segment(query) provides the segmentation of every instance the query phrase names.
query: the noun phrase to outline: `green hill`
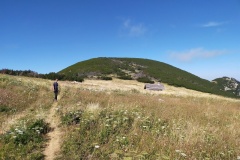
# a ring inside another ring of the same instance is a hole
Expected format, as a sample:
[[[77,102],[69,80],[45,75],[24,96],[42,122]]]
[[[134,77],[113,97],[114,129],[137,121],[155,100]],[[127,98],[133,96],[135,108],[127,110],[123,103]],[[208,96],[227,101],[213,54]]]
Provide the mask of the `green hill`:
[[[179,87],[183,87],[199,91],[204,92],[220,95],[231,97],[236,97],[235,93],[222,91],[220,86],[207,80],[203,79],[183,70],[180,69],[162,62],[147,59],[133,58],[103,58],[95,58],[77,63],[68,67],[64,69],[59,72],[60,74],[64,74],[67,76],[86,77],[91,78],[114,77],[122,79],[135,79],[139,81],[145,82],[149,82],[160,81],[167,84]]]

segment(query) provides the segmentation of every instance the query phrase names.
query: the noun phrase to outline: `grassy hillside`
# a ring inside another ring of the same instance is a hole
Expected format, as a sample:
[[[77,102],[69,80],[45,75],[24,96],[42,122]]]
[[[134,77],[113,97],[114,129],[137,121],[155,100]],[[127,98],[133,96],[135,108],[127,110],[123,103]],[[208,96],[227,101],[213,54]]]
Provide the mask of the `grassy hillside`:
[[[160,81],[174,86],[181,87],[209,93],[231,97],[236,97],[236,95],[231,92],[224,92],[219,85],[217,85],[194,75],[190,73],[165,63],[147,59],[131,58],[95,58],[81,62],[80,62],[66,68],[59,72],[66,75],[74,75],[82,77],[93,77],[112,76],[124,79],[135,79],[139,80],[143,79],[147,79],[150,81]]]
[[[51,152],[53,156],[52,159],[62,160],[87,159],[99,160],[112,159],[227,159],[226,160],[239,158],[240,154],[240,128],[239,100],[210,95],[203,93],[185,89],[185,94],[181,93],[182,89],[166,85],[168,90],[161,92],[148,91],[144,90],[141,83],[134,81],[124,81],[120,80],[106,81],[93,81],[87,80],[82,83],[74,83],[59,81],[60,89],[59,102],[52,102],[53,94],[50,88],[53,83],[47,80],[21,77],[14,77],[0,74],[1,104],[1,108],[0,116],[2,124],[0,130],[0,159],[14,159],[18,160],[27,159],[39,159],[50,158],[45,153]],[[51,137],[49,133],[54,133],[57,131],[62,132]],[[58,143],[52,144],[52,139],[59,139]],[[54,123],[56,123],[52,129],[48,128]],[[47,117],[51,118],[51,121],[47,121]]]

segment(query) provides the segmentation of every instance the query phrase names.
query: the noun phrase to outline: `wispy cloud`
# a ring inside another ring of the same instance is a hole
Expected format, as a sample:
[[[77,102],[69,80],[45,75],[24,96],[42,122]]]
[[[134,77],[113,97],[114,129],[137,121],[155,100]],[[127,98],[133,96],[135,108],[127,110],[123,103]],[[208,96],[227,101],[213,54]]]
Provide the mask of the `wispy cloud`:
[[[144,35],[147,30],[145,26],[142,24],[141,23],[137,24],[138,23],[133,23],[130,19],[126,19],[125,21],[124,19],[123,26],[123,30],[125,34],[126,35],[134,37],[136,37]]]
[[[216,27],[221,26],[227,23],[228,22],[220,22],[212,21],[201,25],[201,27]]]
[[[193,49],[192,49],[184,51],[179,52],[173,51],[175,52],[169,52],[171,57],[172,58],[182,61],[190,61],[196,59],[200,59],[198,58],[205,59],[215,57],[220,55],[225,54],[228,52],[224,50],[206,50],[202,48],[195,48]]]

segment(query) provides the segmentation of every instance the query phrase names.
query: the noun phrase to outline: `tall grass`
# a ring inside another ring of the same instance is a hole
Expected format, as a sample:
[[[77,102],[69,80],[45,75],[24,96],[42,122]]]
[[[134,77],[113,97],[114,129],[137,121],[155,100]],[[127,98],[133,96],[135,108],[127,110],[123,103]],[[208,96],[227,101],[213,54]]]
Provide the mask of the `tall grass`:
[[[52,99],[50,99],[50,95],[49,82],[45,81],[22,77],[17,77],[2,75],[0,75],[0,159],[11,159],[15,160],[30,159],[28,160],[37,159],[43,159],[42,149],[47,141],[46,133],[48,132],[49,128],[48,124],[44,120],[44,112],[48,111],[52,103]]]
[[[61,160],[70,159],[163,159],[226,159],[226,160],[239,158],[240,154],[240,110],[239,101],[235,101],[223,98],[219,99],[210,97],[185,96],[163,95],[143,93],[136,90],[125,91],[119,90],[99,90],[83,87],[82,84],[72,84],[65,82],[59,82],[61,89],[60,94],[61,98],[57,103],[57,115],[61,120],[61,124],[58,125],[63,133],[61,139],[61,150],[55,159]],[[0,159],[44,159],[43,148],[47,141],[46,132],[42,132],[38,129],[50,127],[45,121],[46,114],[48,113],[53,101],[52,93],[50,89],[51,85],[49,81],[39,79],[21,78],[0,75],[0,93],[1,97],[0,108],[0,119],[2,123],[11,119],[15,115],[20,115],[11,126],[5,132],[0,135]],[[3,130],[7,125],[3,124],[0,129]]]
[[[131,159],[236,159],[240,154],[240,130],[236,128],[240,123],[239,103],[226,100],[222,100],[210,98],[179,97],[164,95],[160,96],[156,95],[143,94],[136,92],[129,92],[115,91],[110,94],[96,91],[76,89],[72,89],[66,92],[67,97],[60,102],[62,108],[59,113],[62,118],[63,127],[66,132],[62,149],[62,153],[57,159],[122,159],[126,158]],[[87,109],[93,104],[96,106],[94,111]],[[70,100],[67,103],[66,99]]]

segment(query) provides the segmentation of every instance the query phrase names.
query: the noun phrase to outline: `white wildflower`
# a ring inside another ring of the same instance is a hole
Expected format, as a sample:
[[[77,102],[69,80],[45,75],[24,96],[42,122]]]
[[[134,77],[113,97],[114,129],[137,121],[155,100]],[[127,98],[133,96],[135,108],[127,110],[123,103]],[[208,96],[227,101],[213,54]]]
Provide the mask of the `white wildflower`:
[[[181,153],[181,150],[174,150],[176,151],[174,152]]]
[[[40,134],[40,130],[36,130],[37,133]]]
[[[95,147],[97,150],[100,146],[99,145],[95,145]]]
[[[188,156],[184,153],[182,153],[180,154],[184,157]]]

